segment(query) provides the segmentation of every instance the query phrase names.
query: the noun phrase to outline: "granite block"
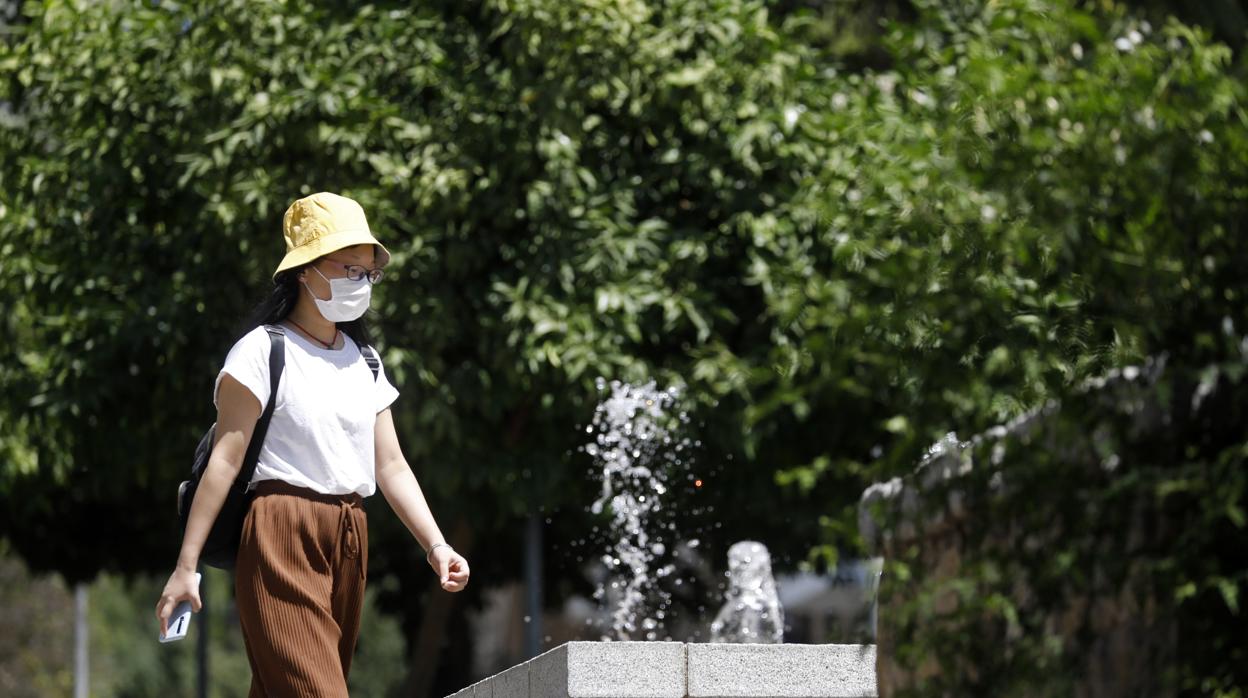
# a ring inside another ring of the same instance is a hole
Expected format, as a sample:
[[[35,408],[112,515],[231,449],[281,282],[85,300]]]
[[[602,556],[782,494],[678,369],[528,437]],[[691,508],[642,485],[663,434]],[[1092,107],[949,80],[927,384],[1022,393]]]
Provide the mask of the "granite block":
[[[688,649],[688,698],[845,698],[878,695],[875,678],[875,645],[713,644],[689,644]]]
[[[530,682],[529,678],[530,664],[526,662],[512,667],[488,679],[489,689],[493,692],[488,698],[530,698]],[[482,698],[480,693],[474,698]]]
[[[685,698],[685,644],[676,642],[570,642],[531,660],[531,695],[535,698]]]

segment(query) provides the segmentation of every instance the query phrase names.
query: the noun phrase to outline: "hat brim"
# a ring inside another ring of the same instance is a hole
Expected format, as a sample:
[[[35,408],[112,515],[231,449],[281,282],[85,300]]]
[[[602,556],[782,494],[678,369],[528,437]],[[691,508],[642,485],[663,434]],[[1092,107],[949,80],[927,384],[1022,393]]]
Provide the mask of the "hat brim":
[[[379,269],[388,265],[391,256],[387,249],[366,229],[339,231],[313,239],[307,243],[288,252],[273,274],[274,280],[281,271],[301,266],[340,249],[361,244],[370,244],[376,247],[376,262]]]

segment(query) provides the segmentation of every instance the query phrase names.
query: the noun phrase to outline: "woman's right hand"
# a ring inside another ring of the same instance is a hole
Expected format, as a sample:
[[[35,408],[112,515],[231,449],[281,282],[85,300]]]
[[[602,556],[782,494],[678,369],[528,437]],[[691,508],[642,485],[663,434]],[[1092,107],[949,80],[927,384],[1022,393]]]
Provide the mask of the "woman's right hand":
[[[156,615],[160,623],[160,631],[162,636],[166,633],[168,621],[178,603],[188,599],[191,603],[193,612],[199,612],[202,607],[196,573],[193,569],[178,566],[172,573],[161,594],[156,606]]]

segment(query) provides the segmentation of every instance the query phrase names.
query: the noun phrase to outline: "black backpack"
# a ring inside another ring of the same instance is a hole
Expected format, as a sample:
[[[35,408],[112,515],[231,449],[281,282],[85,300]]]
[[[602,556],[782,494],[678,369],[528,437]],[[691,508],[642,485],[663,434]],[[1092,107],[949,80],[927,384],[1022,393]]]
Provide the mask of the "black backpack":
[[[270,393],[264,409],[256,424],[240,470],[225,499],[200,553],[200,562],[209,566],[232,570],[236,559],[243,522],[251,502],[251,494],[247,490],[254,473],[275,405],[278,387],[285,362],[284,329],[275,325],[265,325],[271,342],[269,361],[269,377]],[[195,452],[190,479],[181,483],[178,493],[178,511],[184,535],[193,500],[208,463],[215,441],[215,422],[201,438]]]
[[[236,559],[244,520],[252,500],[252,493],[248,491],[275,406],[277,391],[285,363],[285,329],[276,325],[265,325],[271,344],[269,361],[270,393],[266,406],[256,424],[239,472],[225,499],[200,553],[200,563],[223,569],[233,569]],[[215,440],[215,422],[202,437],[195,452],[190,479],[181,483],[178,493],[178,512],[184,534],[189,517],[192,502],[206,468]],[[379,375],[380,361],[370,346],[364,345],[360,349],[376,381]]]

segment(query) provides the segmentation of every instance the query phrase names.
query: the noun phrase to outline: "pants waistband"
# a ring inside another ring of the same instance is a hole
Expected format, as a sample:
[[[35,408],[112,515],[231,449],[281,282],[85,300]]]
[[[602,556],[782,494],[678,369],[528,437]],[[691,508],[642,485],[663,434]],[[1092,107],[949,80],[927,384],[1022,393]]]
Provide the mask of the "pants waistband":
[[[362,506],[363,500],[362,496],[357,493],[339,494],[326,494],[317,492],[308,488],[298,486],[279,480],[265,480],[255,484],[253,488],[254,496],[262,496],[272,494],[280,494],[297,496],[316,501],[333,504],[348,504],[352,506]]]

